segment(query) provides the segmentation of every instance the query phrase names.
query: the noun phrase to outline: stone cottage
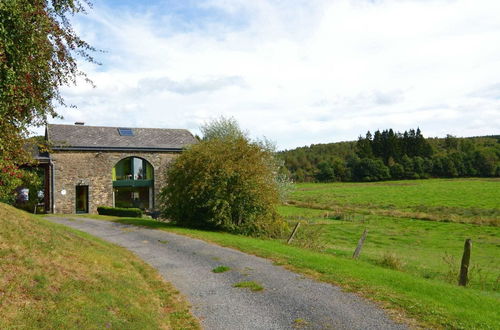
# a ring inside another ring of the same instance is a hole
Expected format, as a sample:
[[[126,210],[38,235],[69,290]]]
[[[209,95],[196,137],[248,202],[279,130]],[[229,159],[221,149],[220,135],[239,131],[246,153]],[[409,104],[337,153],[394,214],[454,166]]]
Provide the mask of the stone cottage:
[[[146,210],[153,210],[158,203],[158,194],[166,180],[165,171],[168,164],[187,146],[197,142],[196,138],[186,129],[135,128],[87,126],[82,123],[75,123],[75,125],[61,125],[49,124],[46,129],[45,137],[51,149],[50,153],[40,156],[40,166],[45,169],[44,202],[46,211],[56,213],[97,213],[97,206],[136,207]]]

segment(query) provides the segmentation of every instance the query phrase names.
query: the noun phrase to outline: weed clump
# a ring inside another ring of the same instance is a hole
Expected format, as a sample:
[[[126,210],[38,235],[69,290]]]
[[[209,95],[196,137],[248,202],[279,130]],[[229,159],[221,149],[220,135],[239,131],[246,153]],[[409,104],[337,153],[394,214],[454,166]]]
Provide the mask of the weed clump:
[[[308,324],[309,323],[305,320],[301,318],[298,318],[293,321],[293,327],[296,328],[302,328],[307,326]]]
[[[395,270],[401,270],[404,268],[405,264],[400,258],[393,253],[385,253],[382,257],[379,263],[383,267]]]
[[[245,281],[243,282],[239,282],[233,285],[233,287],[242,288],[247,288],[255,292],[264,290],[264,288],[259,284],[253,281]]]
[[[297,232],[293,241],[292,240],[292,244],[299,247],[313,250],[318,251],[324,251],[326,247],[325,241],[323,237],[326,233],[326,227],[321,224],[304,224]]]
[[[212,272],[217,273],[221,273],[229,271],[231,268],[227,266],[219,266],[217,267],[213,269],[212,268]]]

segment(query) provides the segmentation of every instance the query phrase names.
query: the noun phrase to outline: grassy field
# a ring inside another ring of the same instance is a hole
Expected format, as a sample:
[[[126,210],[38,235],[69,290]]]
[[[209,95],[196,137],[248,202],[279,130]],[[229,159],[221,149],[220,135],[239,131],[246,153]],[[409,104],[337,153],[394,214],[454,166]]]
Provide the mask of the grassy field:
[[[152,268],[124,249],[77,231],[39,219],[4,204],[0,203],[0,329],[50,329],[71,328],[94,329],[100,328],[121,329],[199,329],[198,323],[189,312],[187,303],[172,286],[162,280]]]
[[[368,183],[297,184],[297,188],[289,197],[289,203],[297,206],[329,210],[340,216],[351,213],[366,214],[373,214],[414,218],[418,219],[483,224],[500,225],[500,178],[490,179],[446,179],[414,180]]]
[[[469,287],[498,293],[500,289],[500,208],[500,179],[435,179],[426,180],[362,183],[299,184],[290,197],[290,205],[280,207],[280,212],[290,223],[302,221],[310,225],[303,227],[295,244],[343,257],[351,256],[364,229],[370,231],[360,258],[373,264],[409,273],[420,277],[456,283],[465,238],[471,238],[473,242]],[[438,220],[434,221],[422,221],[417,219]],[[293,205],[310,206],[298,207]]]
[[[292,244],[345,258],[350,258],[364,229],[368,229],[368,235],[362,250],[360,259],[372,264],[405,272],[419,277],[438,280],[452,284],[456,284],[465,238],[471,238],[473,243],[469,287],[500,293],[500,228],[493,226],[481,226],[470,224],[437,222],[376,215],[353,215],[347,220],[337,220],[326,210],[308,209],[291,206],[281,206],[280,213],[293,224],[299,219],[304,223]]]

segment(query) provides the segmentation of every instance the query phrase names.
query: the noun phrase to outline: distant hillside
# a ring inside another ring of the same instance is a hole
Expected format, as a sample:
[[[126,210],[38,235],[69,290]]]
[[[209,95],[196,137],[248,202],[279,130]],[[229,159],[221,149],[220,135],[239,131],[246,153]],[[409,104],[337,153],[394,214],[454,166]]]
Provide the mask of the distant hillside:
[[[449,135],[445,138],[425,138],[419,129],[406,131],[401,133],[389,129],[382,131],[376,131],[373,135],[369,132],[357,141],[353,141],[311,145],[279,152],[292,179],[298,182],[364,181],[373,181],[397,179],[413,179],[435,177],[500,177],[500,135],[459,138]]]

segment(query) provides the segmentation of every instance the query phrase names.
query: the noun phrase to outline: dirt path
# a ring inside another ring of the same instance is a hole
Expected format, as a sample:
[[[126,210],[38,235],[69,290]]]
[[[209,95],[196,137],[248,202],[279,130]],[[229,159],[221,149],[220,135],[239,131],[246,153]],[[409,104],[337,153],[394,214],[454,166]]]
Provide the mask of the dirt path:
[[[162,276],[180,290],[190,301],[194,315],[200,319],[202,326],[206,329],[357,329],[404,329],[405,327],[392,321],[375,305],[360,298],[353,294],[343,292],[337,287],[324,283],[314,281],[275,265],[268,260],[191,238],[162,231],[84,218],[73,218],[51,217],[47,219],[88,233],[124,247],[130,250],[157,269]],[[263,291],[253,292],[248,289],[236,288],[232,285],[242,281],[256,281],[264,287]],[[212,269],[221,265],[229,266],[231,270],[225,273],[213,274]]]

